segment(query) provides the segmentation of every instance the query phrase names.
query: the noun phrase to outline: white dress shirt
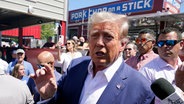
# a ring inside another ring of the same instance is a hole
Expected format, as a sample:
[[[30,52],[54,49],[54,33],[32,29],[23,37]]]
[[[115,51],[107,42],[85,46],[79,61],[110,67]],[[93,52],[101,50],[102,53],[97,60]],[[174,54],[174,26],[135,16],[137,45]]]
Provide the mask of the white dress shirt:
[[[102,94],[108,84],[112,78],[115,73],[118,69],[123,61],[123,59],[121,55],[114,63],[107,68],[101,71],[98,71],[94,77],[93,76],[93,67],[92,60],[90,63],[88,67],[88,73],[87,77],[85,81],[84,88],[83,86],[82,92],[80,98],[80,104],[96,104],[98,100]]]
[[[178,62],[176,67],[175,68],[171,65],[166,62],[159,56],[160,57],[158,57],[154,59],[150,62],[141,68],[140,71],[151,83],[155,81],[155,80],[160,78],[164,78],[172,84],[175,85],[175,73],[179,65],[183,64],[182,63],[180,59],[181,58],[178,58]],[[155,104],[160,104],[160,100],[157,98],[156,97]]]

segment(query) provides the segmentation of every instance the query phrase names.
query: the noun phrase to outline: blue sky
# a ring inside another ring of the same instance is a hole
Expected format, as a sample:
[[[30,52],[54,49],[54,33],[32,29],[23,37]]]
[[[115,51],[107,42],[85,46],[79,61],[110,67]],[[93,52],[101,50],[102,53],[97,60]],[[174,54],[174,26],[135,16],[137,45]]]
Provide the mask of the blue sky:
[[[184,0],[183,0],[183,4],[182,2],[180,12],[182,12],[183,14],[184,10]]]
[[[69,0],[69,10],[73,10],[82,8],[91,6],[101,4],[110,2],[115,1],[117,0]]]

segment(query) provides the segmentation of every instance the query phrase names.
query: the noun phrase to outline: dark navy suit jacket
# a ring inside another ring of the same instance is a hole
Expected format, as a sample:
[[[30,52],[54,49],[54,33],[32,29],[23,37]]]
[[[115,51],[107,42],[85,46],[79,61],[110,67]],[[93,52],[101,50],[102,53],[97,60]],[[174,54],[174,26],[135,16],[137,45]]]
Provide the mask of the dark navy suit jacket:
[[[150,104],[154,97],[154,95],[150,88],[150,84],[144,77],[144,76],[134,69],[133,69],[123,62],[105,89],[98,101],[97,104]],[[47,103],[51,104],[78,104],[80,103],[79,99],[83,88],[84,83],[88,73],[88,66],[90,62],[90,57],[83,57],[72,61],[68,69],[69,70],[66,76],[62,77],[59,82],[57,92],[54,98]]]

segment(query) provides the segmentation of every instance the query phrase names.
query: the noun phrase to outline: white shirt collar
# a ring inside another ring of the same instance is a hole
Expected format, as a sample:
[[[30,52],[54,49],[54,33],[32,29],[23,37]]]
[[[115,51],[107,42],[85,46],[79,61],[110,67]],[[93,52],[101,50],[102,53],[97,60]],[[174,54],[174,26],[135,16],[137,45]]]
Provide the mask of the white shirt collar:
[[[161,68],[169,66],[176,70],[178,67],[179,66],[183,63],[182,62],[180,58],[178,56],[178,62],[176,68],[175,68],[169,64],[160,57],[158,57],[156,58],[161,60],[160,61],[158,64],[159,67]]]
[[[104,74],[108,82],[110,82],[110,81],[115,73],[118,69],[123,61],[122,55],[120,55],[116,61],[111,65],[103,70],[102,71]],[[93,63],[92,60],[91,60],[88,67],[88,74],[91,76],[93,76],[93,69],[92,71],[93,67]]]

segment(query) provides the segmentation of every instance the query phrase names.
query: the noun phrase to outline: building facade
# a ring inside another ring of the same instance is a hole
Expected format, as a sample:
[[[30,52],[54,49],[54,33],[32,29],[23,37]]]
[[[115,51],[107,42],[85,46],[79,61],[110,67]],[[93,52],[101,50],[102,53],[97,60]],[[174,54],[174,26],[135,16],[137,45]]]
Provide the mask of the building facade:
[[[40,33],[33,33],[33,30],[30,34],[29,30],[32,30],[32,28],[36,31],[35,29],[39,29],[41,28],[37,26],[36,28],[33,25],[37,25],[39,24],[52,22],[59,23],[60,33],[59,35],[63,35],[63,37],[66,37],[66,24],[68,13],[68,0],[1,0],[0,3],[0,41],[2,37],[6,35],[12,36],[16,36],[18,30],[18,38],[20,46],[22,46],[23,40],[23,36],[28,36],[26,35],[32,36],[35,38],[40,38]],[[16,30],[4,31],[10,29],[14,29],[15,28],[19,28]],[[34,27],[29,27],[28,28],[25,26],[32,26]]]
[[[92,14],[96,12],[107,11],[120,14],[124,14],[128,16],[130,19],[130,27],[129,34],[132,35],[136,34],[136,32],[142,28],[146,28],[144,27],[146,26],[155,30],[156,32],[160,27],[160,20],[158,24],[153,18],[151,19],[149,18],[156,16],[164,14],[169,14],[178,13],[180,12],[180,8],[181,0],[119,0],[121,1],[117,1],[89,7],[79,9],[75,10],[69,11],[68,25],[68,38],[72,38],[74,36],[79,36],[77,37],[84,36],[86,39],[87,35],[87,25],[88,19]]]

